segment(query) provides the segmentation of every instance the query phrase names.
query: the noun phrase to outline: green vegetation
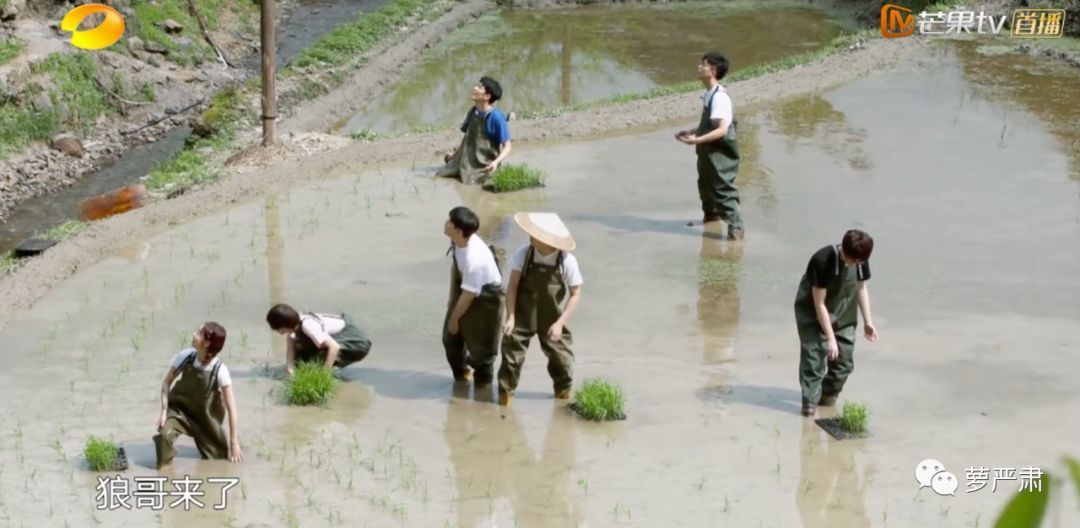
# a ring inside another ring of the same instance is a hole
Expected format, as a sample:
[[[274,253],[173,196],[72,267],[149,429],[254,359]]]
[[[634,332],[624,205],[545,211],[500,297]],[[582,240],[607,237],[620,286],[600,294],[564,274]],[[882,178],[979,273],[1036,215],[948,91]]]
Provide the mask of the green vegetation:
[[[146,42],[154,42],[168,49],[168,57],[176,63],[186,65],[198,64],[205,60],[215,56],[214,51],[204,41],[197,21],[190,11],[187,0],[133,0],[131,4],[135,12],[135,17],[129,17],[126,21],[131,27],[132,33]],[[224,0],[195,0],[196,7],[211,30],[216,29],[220,21],[220,15],[225,12],[225,6],[245,20],[258,13],[258,4],[250,1],[228,2]],[[171,19],[183,25],[183,30],[176,36],[170,35],[157,25],[167,19]],[[174,39],[178,36],[185,37],[191,44],[179,45]]]
[[[24,45],[22,41],[15,39],[9,39],[7,40],[0,41],[0,65],[5,64],[19,55],[23,49]],[[0,10],[3,6],[3,0],[0,0]]]
[[[236,87],[230,87],[214,95],[208,107],[200,116],[201,124],[213,135],[221,135],[230,139],[235,132],[237,126],[243,117],[243,101],[241,92]]]
[[[1069,456],[1065,456],[1064,461],[1068,478],[1063,481],[1057,480],[1051,472],[1044,470],[1038,480],[1033,481],[1032,489],[1022,491],[1014,496],[1005,507],[1000,515],[993,525],[993,528],[1038,528],[1043,526],[1050,500],[1051,489],[1058,490],[1057,483],[1066,483],[1070,481],[1078,494],[1080,494],[1080,462]],[[1058,507],[1062,506],[1064,501],[1055,501]]]
[[[92,128],[97,118],[112,108],[106,94],[95,84],[94,77],[98,71],[98,64],[87,52],[55,53],[30,68],[37,74],[47,74],[55,85],[55,89],[48,92],[48,96],[55,109],[36,109],[10,101],[0,105],[0,156],[20,149],[32,142],[46,140],[59,131],[62,125],[69,125],[86,133]]]
[[[858,434],[862,434],[867,432],[867,424],[870,413],[868,408],[865,404],[849,402],[845,402],[843,406],[840,418],[840,422],[841,428],[848,432]]]
[[[80,221],[72,220],[66,222],[47,231],[36,233],[32,238],[61,241],[66,239],[76,234],[84,229],[88,224]],[[19,260],[15,256],[14,251],[10,251],[0,255],[0,276],[1,276],[13,270],[18,266]]]
[[[35,235],[36,238],[40,238],[59,241],[69,238],[86,228],[88,224],[84,222],[75,220],[69,220],[41,234]]]
[[[92,471],[104,471],[112,469],[118,457],[118,446],[115,442],[94,436],[90,436],[85,444],[84,455]]]
[[[535,187],[543,186],[545,177],[544,172],[540,170],[529,166],[525,164],[503,164],[491,175],[490,186],[496,192],[506,192]]]
[[[185,189],[197,184],[216,180],[221,174],[221,170],[213,165],[208,155],[199,150],[185,149],[169,160],[159,165],[148,174],[144,183],[148,191],[159,192]]]
[[[359,54],[369,50],[383,38],[394,31],[416,13],[425,18],[433,13],[425,12],[438,0],[394,0],[382,8],[374,12],[361,14],[356,22],[339,27],[299,53],[292,62],[287,71],[314,65],[321,66],[339,66],[351,62]]]
[[[575,394],[575,402],[576,410],[585,417],[591,420],[599,421],[619,419],[624,417],[624,396],[619,386],[600,378],[588,379]]]
[[[199,121],[204,129],[202,138],[195,138],[181,151],[167,161],[160,164],[149,173],[144,182],[150,192],[165,192],[185,189],[194,185],[217,180],[223,173],[222,169],[213,162],[211,155],[215,152],[229,148],[245,116],[242,91],[232,86],[216,94],[201,115]]]
[[[333,371],[321,364],[312,362],[302,362],[296,365],[294,376],[287,381],[285,394],[287,402],[293,405],[324,405],[338,388],[339,381],[334,375]]]
[[[366,128],[359,131],[356,131],[349,133],[348,137],[355,140],[362,141],[374,141],[378,139],[380,135],[374,131]]]

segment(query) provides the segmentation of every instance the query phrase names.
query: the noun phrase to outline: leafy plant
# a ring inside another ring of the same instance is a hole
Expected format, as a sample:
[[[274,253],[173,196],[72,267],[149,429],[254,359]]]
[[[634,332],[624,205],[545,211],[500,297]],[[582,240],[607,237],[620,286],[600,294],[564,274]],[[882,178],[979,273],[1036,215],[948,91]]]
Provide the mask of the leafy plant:
[[[867,432],[867,424],[870,412],[868,408],[865,404],[849,402],[845,402],[843,406],[840,418],[840,425],[846,431],[859,434]]]
[[[525,164],[503,164],[492,174],[490,184],[493,190],[497,192],[506,192],[535,187],[543,186],[545,177],[544,172],[540,170],[529,166]]]
[[[578,411],[585,417],[591,420],[599,421],[617,419],[624,416],[624,396],[620,386],[600,378],[586,380],[575,394],[575,404]]]
[[[118,456],[118,446],[114,441],[94,436],[90,436],[87,440],[84,450],[84,455],[92,471],[104,471],[112,468]]]
[[[313,362],[302,362],[297,365],[293,377],[287,381],[285,394],[287,402],[293,405],[324,405],[338,388],[339,381],[331,370],[323,365]]]
[[[24,47],[22,41],[14,39],[0,41],[0,65],[3,65],[19,55]],[[0,1],[0,9],[4,4]]]

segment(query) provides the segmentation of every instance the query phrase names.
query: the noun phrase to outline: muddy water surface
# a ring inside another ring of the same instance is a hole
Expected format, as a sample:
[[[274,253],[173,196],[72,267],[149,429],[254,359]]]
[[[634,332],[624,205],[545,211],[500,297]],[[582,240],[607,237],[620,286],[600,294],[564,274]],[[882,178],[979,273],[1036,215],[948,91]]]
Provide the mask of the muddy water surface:
[[[1080,214],[1068,151],[1034,112],[1012,107],[1002,142],[1003,103],[969,82],[962,58],[945,48],[921,69],[874,77],[818,96],[740,113],[745,161],[740,176],[749,239],[739,247],[684,226],[698,216],[692,150],[672,139],[673,129],[614,139],[523,150],[514,156],[551,173],[547,189],[497,198],[408,171],[330,174],[325,182],[234,208],[176,228],[87,269],[58,287],[0,335],[9,354],[0,378],[11,402],[0,417],[0,516],[28,525],[49,510],[48,525],[145,525],[158,522],[154,511],[95,511],[95,480],[77,455],[87,434],[112,435],[124,444],[134,464],[127,477],[156,475],[150,438],[157,411],[156,391],[168,361],[200,320],[217,319],[230,328],[226,359],[237,385],[246,462],[239,465],[198,460],[189,443],[167,477],[241,477],[224,511],[211,511],[221,485],[207,487],[207,509],[164,511],[159,525],[380,526],[679,526],[868,527],[985,526],[1020,485],[1015,480],[967,494],[964,467],[1039,467],[1061,473],[1059,455],[1075,451],[1077,424],[1059,419],[1080,409],[1074,388],[1080,284],[1075,277]],[[626,423],[584,424],[553,400],[541,353],[533,345],[515,406],[500,410],[492,392],[454,386],[438,343],[449,262],[441,226],[448,209],[463,202],[481,213],[484,234],[510,251],[525,239],[504,216],[517,209],[558,210],[573,230],[586,283],[581,307],[573,319],[578,380],[600,375],[620,381],[629,395]],[[797,340],[790,317],[793,291],[810,254],[855,225],[876,236],[871,287],[880,343],[858,342],[858,367],[842,397],[870,404],[870,439],[837,443],[798,413]],[[288,409],[278,399],[281,346],[261,321],[268,305],[281,299],[311,309],[350,311],[374,338],[372,356],[345,371],[348,381],[328,409]],[[917,487],[912,468],[927,457],[940,460],[962,480],[955,498]],[[1077,525],[1075,494],[1062,493],[1056,514],[1061,526]]]
[[[405,80],[371,103],[367,110],[351,118],[344,127],[345,132],[369,129],[379,132],[404,131],[421,126],[459,123],[469,105],[469,92],[481,76],[490,75],[504,86],[504,98],[499,104],[506,111],[538,110],[625,94],[638,93],[659,86],[696,79],[696,65],[704,51],[715,49],[727,54],[734,71],[818,48],[840,33],[846,25],[830,18],[823,10],[801,7],[737,8],[696,4],[688,6],[594,7],[552,10],[508,10],[493,14],[452,34]]]

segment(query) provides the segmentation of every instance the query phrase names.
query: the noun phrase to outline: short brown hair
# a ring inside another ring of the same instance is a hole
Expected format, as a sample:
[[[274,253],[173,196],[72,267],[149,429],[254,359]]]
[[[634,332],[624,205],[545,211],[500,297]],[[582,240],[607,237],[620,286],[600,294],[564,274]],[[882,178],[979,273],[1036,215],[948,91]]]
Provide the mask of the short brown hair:
[[[842,241],[842,250],[850,258],[860,261],[867,261],[872,253],[874,242],[871,236],[865,232],[857,229],[853,229],[846,232]]]
[[[285,328],[290,329],[296,328],[300,323],[300,317],[298,312],[290,306],[286,304],[277,304],[272,307],[267,314],[266,319],[271,329],[276,330]]]
[[[207,322],[202,325],[201,332],[201,337],[207,344],[207,353],[210,355],[217,355],[223,349],[226,339],[226,331],[223,326],[215,322]]]

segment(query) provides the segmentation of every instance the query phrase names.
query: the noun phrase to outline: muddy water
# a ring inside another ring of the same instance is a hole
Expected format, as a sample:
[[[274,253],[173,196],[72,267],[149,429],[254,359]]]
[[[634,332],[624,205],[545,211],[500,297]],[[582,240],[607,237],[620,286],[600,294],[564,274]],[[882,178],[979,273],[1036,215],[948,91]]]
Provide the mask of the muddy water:
[[[736,247],[684,225],[698,216],[691,149],[671,139],[674,129],[584,143],[522,150],[514,156],[551,172],[548,188],[499,200],[406,171],[330,174],[325,182],[241,206],[171,230],[85,270],[55,289],[0,335],[9,354],[0,378],[11,402],[0,417],[0,515],[24,524],[50,510],[50,525],[190,525],[353,526],[682,526],[865,527],[986,526],[1020,485],[1014,480],[966,494],[965,467],[1038,467],[1061,474],[1059,455],[1073,452],[1080,426],[1059,417],[1074,415],[1080,403],[1074,390],[1080,286],[1075,276],[1080,212],[1067,149],[1033,112],[1011,107],[1004,143],[999,126],[1007,110],[966,78],[963,59],[947,49],[926,59],[929,68],[885,75],[762,111],[741,110],[746,161],[740,176],[749,239]],[[629,395],[627,422],[592,425],[576,419],[552,399],[541,353],[533,346],[514,408],[492,406],[493,393],[454,387],[438,340],[449,264],[440,228],[447,210],[462,202],[481,212],[484,234],[510,250],[525,240],[503,217],[518,208],[559,211],[573,230],[586,283],[581,307],[573,319],[578,380],[603,374],[621,382]],[[211,511],[221,485],[206,488],[207,509],[154,511],[94,511],[96,479],[82,468],[78,453],[86,434],[108,434],[123,442],[134,464],[127,477],[156,475],[150,438],[157,407],[155,392],[168,360],[197,323],[211,317],[231,331],[226,356],[239,396],[245,464],[200,461],[189,443],[167,476],[240,477],[224,511]],[[797,341],[791,319],[793,290],[810,254],[855,224],[877,237],[871,286],[880,343],[858,342],[858,368],[843,395],[872,408],[869,440],[836,442],[798,414]],[[261,322],[267,306],[280,299],[314,310],[348,310],[373,335],[373,355],[345,372],[349,381],[327,409],[293,409],[278,403],[281,346]],[[956,498],[917,488],[912,468],[926,457],[940,460],[962,480]],[[1061,526],[1077,525],[1075,494],[1062,492],[1056,514]]]
[[[361,13],[374,11],[387,4],[388,0],[300,0],[294,11],[279,25],[276,51],[277,67],[281,68],[299,52],[344,23],[354,22]],[[246,65],[256,70],[260,68],[260,55],[256,53],[248,58]]]
[[[183,149],[184,140],[190,133],[190,127],[177,127],[157,141],[136,147],[125,153],[113,164],[91,175],[81,178],[74,184],[49,195],[32,200],[15,209],[5,222],[0,224],[0,253],[8,251],[36,233],[68,220],[79,219],[79,203],[88,197],[109,192],[134,181],[154,169],[157,164]]]
[[[644,92],[653,87],[695,79],[695,67],[704,49],[722,50],[732,62],[733,71],[817,48],[837,35],[845,26],[820,10],[805,7],[737,8],[696,4],[691,6],[594,7],[536,11],[501,10],[451,35],[404,81],[372,102],[366,111],[351,118],[342,130],[405,131],[422,125],[445,125],[459,122],[468,108],[470,89],[483,74],[498,79],[506,91],[500,106],[507,111],[537,110],[624,94]]]

